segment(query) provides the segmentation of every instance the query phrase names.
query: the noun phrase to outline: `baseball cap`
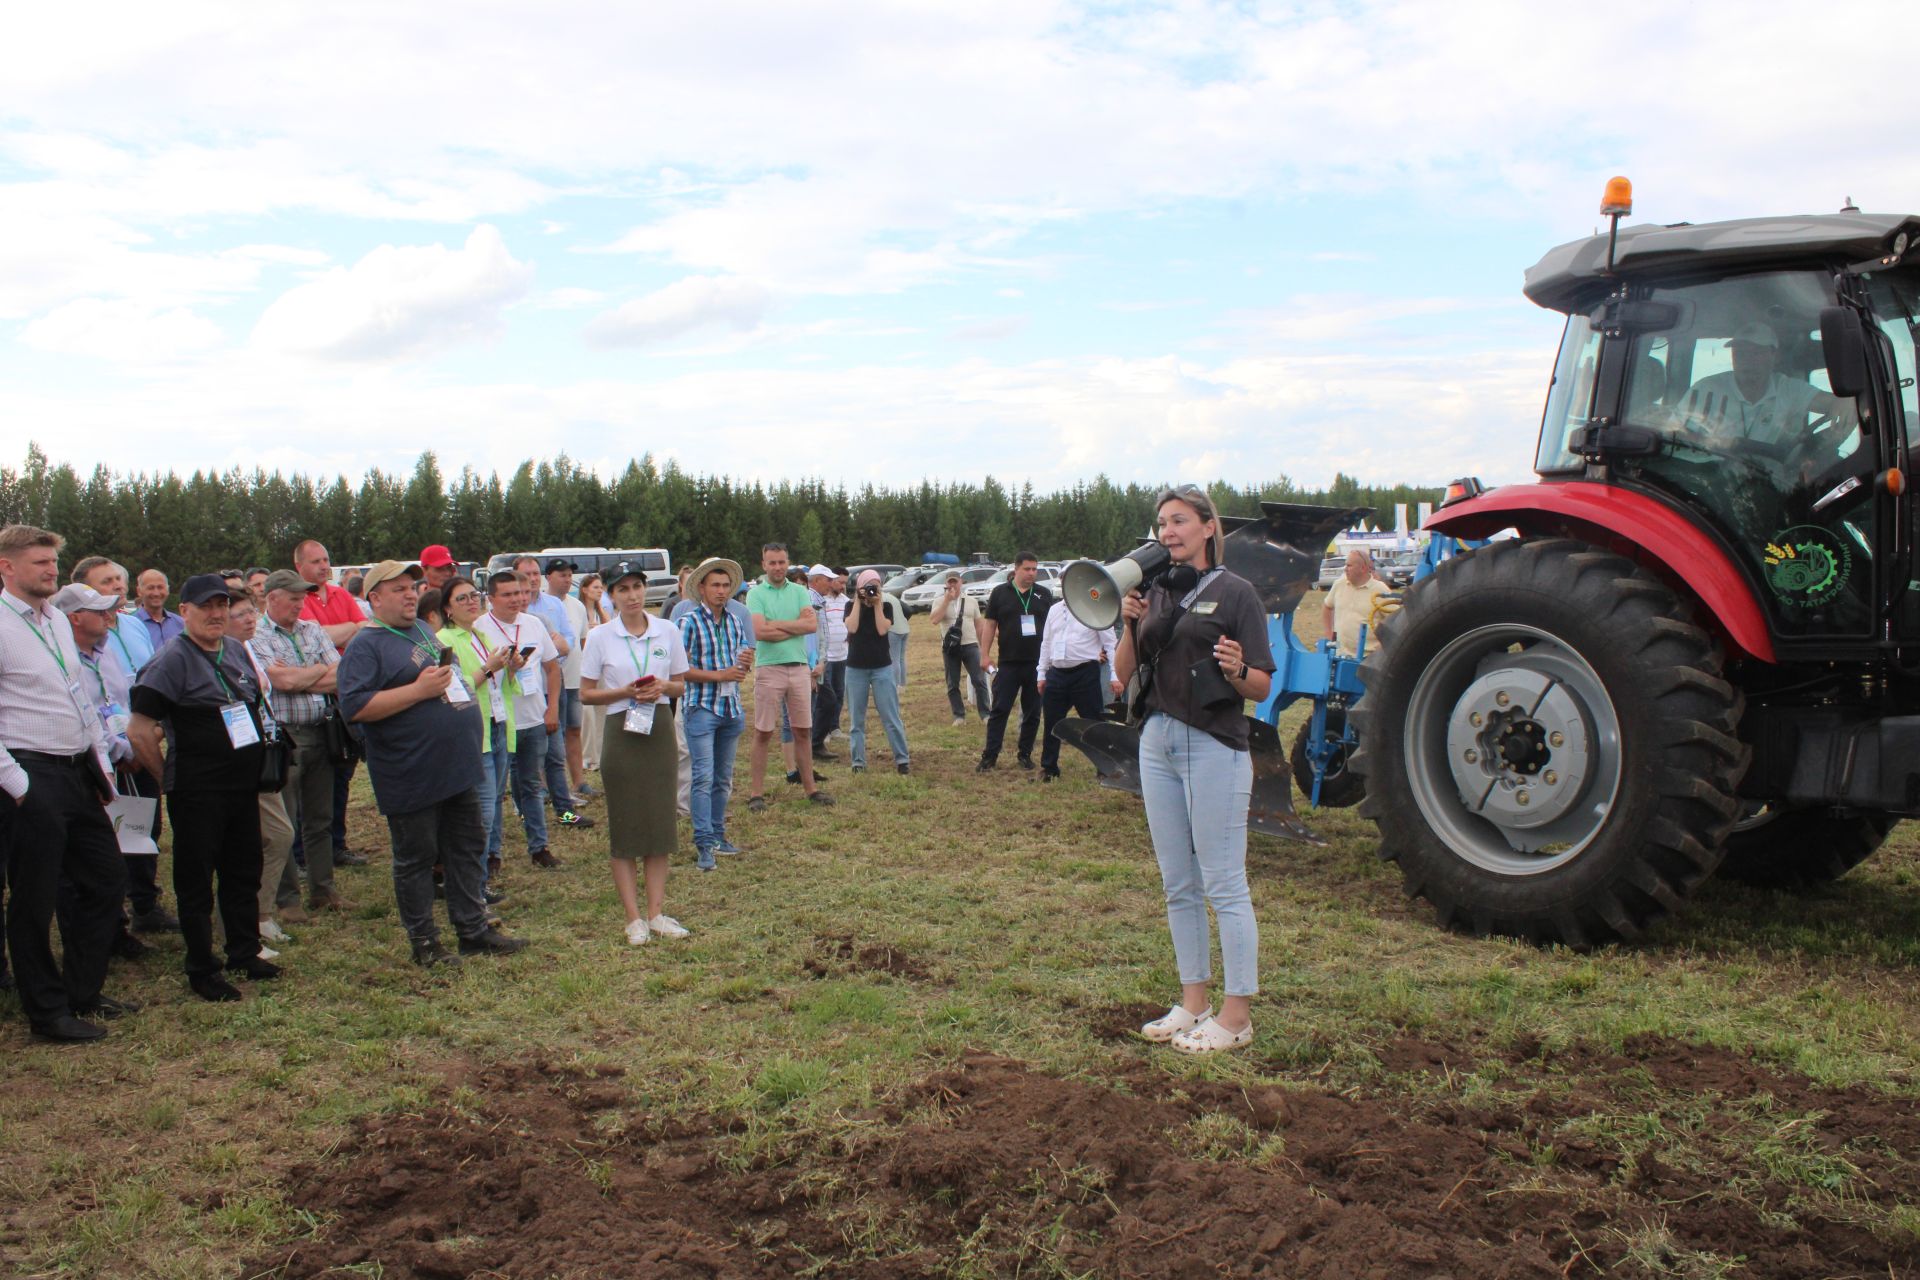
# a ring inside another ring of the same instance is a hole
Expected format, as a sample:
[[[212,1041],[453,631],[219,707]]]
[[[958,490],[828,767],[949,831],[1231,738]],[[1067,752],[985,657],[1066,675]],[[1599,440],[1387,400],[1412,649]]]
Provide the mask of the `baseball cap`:
[[[824,563],[815,563],[808,571],[808,576],[822,576],[831,577],[835,576],[835,571]]]
[[[63,588],[52,596],[51,604],[65,615],[80,611],[99,612],[111,612],[117,610],[122,597],[105,595],[84,584],[74,583]]]
[[[644,581],[648,578],[648,570],[638,561],[623,561],[618,563],[605,573],[603,577],[604,585],[610,590],[620,582],[631,577],[636,577]]]
[[[183,604],[204,605],[214,598],[231,599],[231,593],[224,580],[219,574],[197,574],[188,578],[182,585],[179,598]]]
[[[438,543],[424,547],[417,562],[424,567],[440,567],[451,566],[457,563],[446,546]]]
[[[378,586],[403,575],[412,577],[417,583],[425,574],[418,563],[386,560],[374,565],[366,571],[362,581],[362,597],[370,597]]]
[[[546,573],[561,571],[577,572],[577,565],[563,558],[555,558],[547,561],[544,567]]]
[[[318,590],[317,584],[310,583],[292,569],[280,569],[269,573],[263,585],[263,591],[268,593],[278,590],[305,594]]]
[[[1757,322],[1744,325],[1723,346],[1730,347],[1738,343],[1748,344],[1777,350],[1779,345],[1777,337],[1773,329],[1767,324]]]

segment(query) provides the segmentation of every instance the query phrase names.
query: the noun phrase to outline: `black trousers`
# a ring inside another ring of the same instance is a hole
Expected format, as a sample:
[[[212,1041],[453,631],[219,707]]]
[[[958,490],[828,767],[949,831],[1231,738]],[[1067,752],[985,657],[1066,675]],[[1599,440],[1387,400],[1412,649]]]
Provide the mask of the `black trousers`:
[[[821,662],[821,677],[815,689],[813,714],[812,743],[816,752],[824,747],[827,737],[840,727],[840,721],[845,699],[845,682],[846,660]]]
[[[994,674],[992,685],[992,710],[988,719],[982,760],[990,763],[996,761],[1003,742],[1006,727],[1016,696],[1020,702],[1021,717],[1018,741],[1018,757],[1023,760],[1029,759],[1041,722],[1041,700],[1037,684],[1037,662],[1003,662]]]
[[[991,698],[981,666],[979,646],[975,644],[962,645],[954,649],[945,649],[943,640],[943,658],[950,706],[955,719],[965,718],[966,703],[961,691],[961,679],[963,672],[970,682],[980,718],[985,721],[991,708]]]
[[[14,756],[29,776],[29,792],[19,805],[0,794],[0,802],[13,808],[7,819],[11,830],[0,842],[9,844],[7,933],[17,991],[31,1025],[41,1027],[99,999],[126,889],[126,869],[102,801],[96,768],[87,760],[59,762],[17,751]],[[64,964],[55,962],[50,929],[58,912]],[[69,892],[61,894],[62,877],[68,881]]]
[[[1044,774],[1057,775],[1060,743],[1053,729],[1072,710],[1084,719],[1101,720],[1105,716],[1106,691],[1102,684],[1102,666],[1097,660],[1075,666],[1051,669],[1043,693],[1043,734],[1041,763]]]
[[[173,877],[177,908],[186,949],[185,970],[190,977],[217,974],[222,966],[213,949],[212,913],[215,905],[215,879],[218,875],[218,905],[225,936],[226,964],[239,965],[256,956],[260,948],[257,904],[263,861],[258,795],[253,789],[231,791],[178,791],[168,794],[167,805],[173,824]]]

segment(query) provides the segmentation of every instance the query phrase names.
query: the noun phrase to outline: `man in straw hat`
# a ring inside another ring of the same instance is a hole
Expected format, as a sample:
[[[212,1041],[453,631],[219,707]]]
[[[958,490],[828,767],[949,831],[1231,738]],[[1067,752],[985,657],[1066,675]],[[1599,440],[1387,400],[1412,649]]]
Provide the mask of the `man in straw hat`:
[[[729,604],[743,577],[740,565],[729,559],[715,557],[698,564],[688,579],[695,596],[694,607],[681,614],[678,623],[689,661],[684,729],[692,767],[690,803],[698,865],[704,872],[714,870],[716,857],[740,853],[726,836],[725,818],[730,797],[737,742],[746,725],[740,690],[753,663],[754,645],[750,622],[744,625]]]

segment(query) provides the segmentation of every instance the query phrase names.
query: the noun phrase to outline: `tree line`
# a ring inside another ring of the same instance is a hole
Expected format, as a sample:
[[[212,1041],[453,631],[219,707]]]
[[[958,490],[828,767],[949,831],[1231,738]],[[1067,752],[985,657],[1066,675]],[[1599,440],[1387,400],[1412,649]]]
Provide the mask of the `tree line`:
[[[0,523],[27,523],[54,530],[66,538],[65,564],[89,554],[107,555],[133,571],[159,566],[177,583],[186,574],[214,569],[287,566],[295,543],[310,536],[326,544],[336,565],[415,556],[427,544],[444,543],[457,559],[484,562],[491,554],[556,546],[665,547],[679,564],[710,554],[728,555],[754,568],[763,542],[784,541],[806,560],[918,563],[928,550],[966,556],[979,550],[1002,562],[1023,548],[1047,558],[1112,557],[1131,547],[1151,526],[1154,487],[1114,484],[1104,476],[1043,495],[1026,485],[922,481],[914,487],[849,489],[812,478],[767,485],[718,475],[694,476],[648,455],[632,460],[619,475],[604,479],[562,455],[550,461],[523,461],[507,479],[466,468],[449,481],[432,452],[421,453],[409,477],[371,469],[359,482],[244,470],[117,474],[102,463],[85,476],[31,444],[21,469],[0,466]],[[1208,490],[1224,514],[1256,514],[1261,500],[1369,507],[1376,525],[1392,523],[1394,504],[1440,500],[1438,487],[1364,485],[1342,473],[1327,489],[1303,489],[1284,476],[1252,487],[1216,482]]]

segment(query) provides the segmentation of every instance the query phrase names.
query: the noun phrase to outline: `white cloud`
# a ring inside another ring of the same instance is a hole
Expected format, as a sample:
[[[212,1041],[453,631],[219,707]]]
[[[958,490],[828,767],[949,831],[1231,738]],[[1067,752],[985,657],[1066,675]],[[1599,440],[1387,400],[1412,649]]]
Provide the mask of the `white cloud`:
[[[84,355],[122,363],[152,363],[212,349],[224,343],[224,335],[216,323],[183,308],[159,313],[133,301],[84,298],[66,304],[26,325],[19,338],[28,347],[47,352]]]
[[[287,292],[265,310],[254,331],[254,343],[265,349],[339,360],[381,360],[422,354],[452,344],[497,333],[503,308],[527,294],[534,269],[514,259],[497,229],[484,225],[475,228],[459,251],[440,246],[380,246],[350,268],[336,268]]]
[[[768,291],[752,280],[722,277],[687,277],[596,317],[586,328],[586,339],[598,346],[642,346],[660,343],[701,329],[720,326],[742,333],[758,328],[768,304]]]

